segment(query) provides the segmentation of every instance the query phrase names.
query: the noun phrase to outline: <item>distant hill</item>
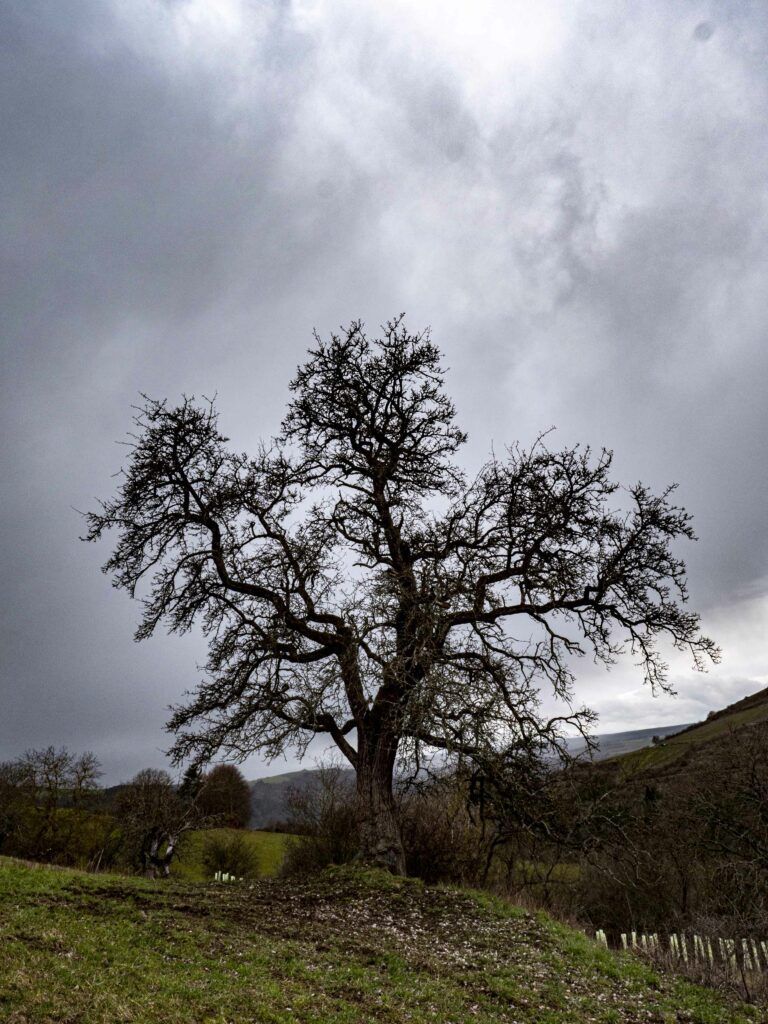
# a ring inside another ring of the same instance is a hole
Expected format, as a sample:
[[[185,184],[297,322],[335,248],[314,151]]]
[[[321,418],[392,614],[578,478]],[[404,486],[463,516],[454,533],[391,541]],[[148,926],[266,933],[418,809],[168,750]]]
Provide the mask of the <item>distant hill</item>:
[[[251,792],[251,816],[248,827],[255,829],[271,827],[290,820],[291,816],[289,801],[290,792],[295,789],[303,790],[309,787],[317,777],[317,770],[306,769],[263,778],[250,782]],[[353,774],[351,768],[348,773]]]
[[[302,790],[310,786],[317,775],[316,770],[306,769],[258,779],[250,783],[252,812],[249,824],[251,828],[261,829],[290,820],[289,795],[292,789]],[[594,756],[595,760],[604,760],[650,747],[654,736],[664,737],[690,727],[684,725],[673,725],[601,735],[597,736],[598,748]],[[580,737],[566,741],[570,751],[575,757],[586,748]]]
[[[687,725],[671,725],[595,736],[599,747],[594,755],[594,760],[602,760],[633,752],[651,746],[654,737],[666,737],[691,727]],[[567,745],[571,754],[576,755],[585,750],[585,744],[581,737],[567,740]]]
[[[691,749],[741,726],[768,720],[768,687],[719,711],[712,712],[704,722],[687,725],[661,726],[653,728],[597,735],[598,748],[594,760],[599,761],[615,760],[623,769],[633,772],[671,763]],[[303,769],[258,779],[250,782],[252,811],[249,826],[254,829],[263,829],[291,819],[288,800],[291,789],[306,789],[318,775],[316,769]],[[119,785],[104,789],[102,799],[106,806],[112,805],[124,786]],[[584,750],[584,742],[579,737],[567,741],[570,752],[575,756]],[[661,737],[662,743],[652,745],[653,737]]]

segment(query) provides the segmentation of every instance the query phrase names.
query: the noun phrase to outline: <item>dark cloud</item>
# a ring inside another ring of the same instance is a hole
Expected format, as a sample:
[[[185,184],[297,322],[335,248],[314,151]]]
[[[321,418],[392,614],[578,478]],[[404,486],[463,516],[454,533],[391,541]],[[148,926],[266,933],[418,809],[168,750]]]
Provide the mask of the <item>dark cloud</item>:
[[[109,492],[137,394],[218,393],[225,428],[240,448],[276,430],[290,377],[317,326],[322,332],[360,315],[372,326],[405,308],[414,327],[430,322],[453,370],[450,384],[471,437],[468,463],[516,438],[528,441],[554,423],[563,444],[578,440],[615,448],[620,477],[660,485],[679,480],[681,500],[693,510],[702,540],[689,554],[695,601],[726,646],[723,667],[702,680],[676,664],[681,704],[641,703],[633,674],[584,675],[582,690],[612,728],[681,719],[766,684],[764,635],[768,566],[765,463],[767,362],[766,29],[760,5],[627,5],[482,3],[471,11],[463,4],[262,3],[228,0],[18,2],[0,11],[0,166],[4,448],[3,657],[0,757],[49,742],[97,750],[113,779],[162,760],[164,709],[197,681],[203,649],[198,637],[131,643],[137,610],[97,572],[106,551],[80,545],[78,509]]]

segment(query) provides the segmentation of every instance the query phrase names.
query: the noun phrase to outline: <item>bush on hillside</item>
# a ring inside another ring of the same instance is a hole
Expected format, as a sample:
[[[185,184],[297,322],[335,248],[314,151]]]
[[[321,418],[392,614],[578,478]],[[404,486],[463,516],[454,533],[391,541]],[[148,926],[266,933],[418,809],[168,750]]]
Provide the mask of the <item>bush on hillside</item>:
[[[724,928],[743,926],[743,920],[768,922],[768,723],[757,723],[692,751],[673,766],[608,785],[598,797],[601,810],[581,857],[580,903],[582,916],[603,928],[678,931],[701,919],[721,922]]]
[[[206,835],[202,851],[202,863],[207,876],[213,878],[217,872],[227,873],[238,878],[258,878],[259,871],[258,858],[254,847],[249,843],[246,834],[240,833],[216,832]]]
[[[485,881],[487,865],[493,849],[489,846],[490,834],[472,808],[466,780],[454,775],[432,780],[429,784],[412,789],[402,794],[400,800],[400,816],[408,874],[420,878],[429,884],[441,882],[456,884],[481,885]]]
[[[337,765],[323,765],[319,770],[316,777],[305,789],[294,788],[289,795],[289,805],[296,835],[288,842],[282,873],[286,875],[303,875],[332,864],[340,865],[352,861],[359,849],[359,836],[354,782],[346,772]]]

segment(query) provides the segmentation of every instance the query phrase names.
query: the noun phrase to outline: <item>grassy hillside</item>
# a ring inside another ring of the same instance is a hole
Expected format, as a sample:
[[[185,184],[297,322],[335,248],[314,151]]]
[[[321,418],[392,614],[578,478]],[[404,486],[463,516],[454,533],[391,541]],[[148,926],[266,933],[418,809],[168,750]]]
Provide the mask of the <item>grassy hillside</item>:
[[[592,754],[592,758],[597,761],[603,760],[614,757],[650,746],[654,736],[664,736],[682,731],[687,725],[680,724],[676,725],[655,727],[609,734],[598,734],[592,738],[599,744]],[[586,743],[580,738],[569,738],[566,742],[567,747],[572,755],[583,753],[586,749]]]
[[[171,870],[173,876],[181,880],[200,882],[206,881],[206,875],[203,867],[202,856],[205,843],[209,836],[240,836],[254,849],[258,864],[258,873],[260,877],[271,877],[277,874],[284,858],[286,843],[290,837],[279,833],[226,829],[222,828],[196,831],[188,833],[183,838],[179,859],[173,862]]]
[[[693,749],[720,738],[743,726],[768,721],[768,687],[736,703],[710,715],[705,721],[688,727],[680,732],[666,738],[658,745],[623,755],[615,760],[627,774],[667,766],[691,753]]]
[[[758,1011],[672,978],[660,977],[640,961],[599,948],[582,934],[477,893],[427,888],[414,881],[339,869],[295,886],[268,880],[241,887],[148,882],[144,880],[29,867],[0,858],[0,1019],[9,1024],[154,1024],[252,1022],[262,1024],[354,1024],[360,1022],[571,1024],[624,1024],[644,1022],[702,1024],[744,1024],[761,1020]]]

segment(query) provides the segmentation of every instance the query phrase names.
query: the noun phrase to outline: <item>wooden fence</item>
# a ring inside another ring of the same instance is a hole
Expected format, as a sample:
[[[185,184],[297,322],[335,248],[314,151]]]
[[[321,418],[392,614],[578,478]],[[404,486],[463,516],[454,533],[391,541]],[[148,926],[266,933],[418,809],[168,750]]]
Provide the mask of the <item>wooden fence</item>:
[[[652,954],[666,953],[673,959],[689,963],[714,966],[717,962],[733,969],[740,968],[751,971],[768,971],[768,941],[755,938],[712,938],[698,934],[672,933],[662,938],[656,933],[638,933],[634,931],[620,934],[621,948],[639,950]],[[606,932],[599,928],[595,934],[595,940],[607,948],[609,944]]]

